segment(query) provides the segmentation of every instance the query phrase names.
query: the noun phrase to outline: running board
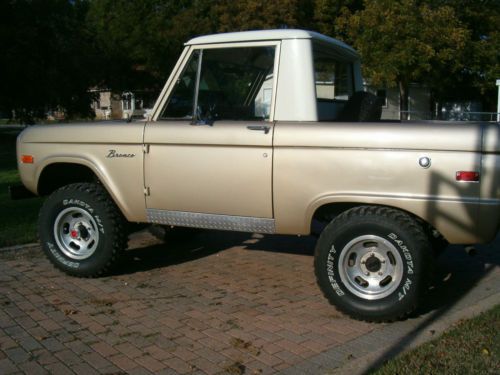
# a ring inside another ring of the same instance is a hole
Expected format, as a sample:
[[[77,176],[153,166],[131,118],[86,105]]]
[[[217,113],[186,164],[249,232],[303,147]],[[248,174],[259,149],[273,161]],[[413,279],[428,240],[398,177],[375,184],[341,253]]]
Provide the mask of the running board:
[[[151,223],[157,224],[208,229],[212,229],[258,233],[266,233],[271,234],[275,233],[275,219],[238,216],[223,215],[199,213],[153,209],[147,209],[147,220]]]

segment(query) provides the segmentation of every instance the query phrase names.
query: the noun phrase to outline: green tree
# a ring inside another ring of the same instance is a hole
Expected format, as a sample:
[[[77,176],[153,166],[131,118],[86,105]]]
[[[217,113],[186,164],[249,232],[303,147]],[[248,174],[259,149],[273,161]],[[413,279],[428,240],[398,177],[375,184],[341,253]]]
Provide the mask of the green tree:
[[[160,89],[179,55],[186,40],[196,35],[211,33],[215,28],[211,14],[212,2],[207,0],[183,0],[179,1],[149,0],[134,1],[124,0],[100,0],[91,2],[87,21],[94,34],[95,39],[106,62],[103,67],[104,78],[102,85],[117,90]]]
[[[346,11],[337,19],[338,35],[354,46],[362,56],[364,75],[375,85],[398,86],[400,94],[402,111],[408,111],[408,90],[410,82],[424,82],[432,87],[436,85],[434,72],[448,71],[452,75],[462,67],[455,57],[462,53],[470,33],[458,19],[453,8],[445,5],[433,6],[423,2],[414,0],[373,0],[364,2],[364,9],[353,13]]]
[[[16,115],[24,121],[31,121],[32,117],[43,117],[46,110],[58,108],[65,110],[70,115],[90,115],[90,106],[91,96],[87,90],[94,80],[94,73],[99,65],[99,56],[93,48],[91,35],[84,26],[84,21],[88,7],[88,2],[77,0],[72,1],[62,0],[14,0],[0,2],[0,42],[2,46],[2,55],[0,61],[0,105],[5,112],[15,111]]]
[[[279,0],[275,1],[255,0],[223,0],[217,2],[214,6],[214,14],[217,20],[217,31],[222,32],[263,29],[276,28],[309,28],[312,24],[313,14],[314,10],[313,1],[309,0]]]
[[[331,36],[339,34],[336,27],[336,19],[345,12],[354,12],[363,9],[363,0],[314,0],[314,10],[313,29],[319,32]]]
[[[433,3],[439,6],[449,6],[454,8],[456,14],[460,21],[470,32],[461,54],[457,54],[456,59],[460,61],[462,68],[453,75],[441,74],[440,78],[441,84],[436,89],[436,95],[443,100],[471,100],[481,98],[486,110],[496,111],[496,104],[497,88],[495,82],[500,76],[500,0],[480,0],[472,2],[467,0],[434,0]]]

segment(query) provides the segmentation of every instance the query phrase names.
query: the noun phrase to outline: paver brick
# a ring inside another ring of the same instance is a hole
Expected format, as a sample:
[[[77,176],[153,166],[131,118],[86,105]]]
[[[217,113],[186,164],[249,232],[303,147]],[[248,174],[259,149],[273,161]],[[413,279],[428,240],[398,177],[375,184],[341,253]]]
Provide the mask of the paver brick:
[[[5,350],[5,352],[8,358],[13,362],[17,364],[25,362],[29,360],[31,360],[30,359],[32,355],[30,353],[19,347],[15,347],[15,348]]]
[[[51,375],[52,374],[64,375],[68,374],[69,375],[73,375],[74,373],[72,370],[62,363],[58,362],[59,363],[54,363],[46,365],[45,366],[45,367]]]
[[[78,364],[71,366],[71,369],[75,374],[80,375],[97,375],[100,373],[99,372],[86,363],[78,363]]]
[[[112,356],[108,358],[110,362],[124,371],[128,371],[138,367],[138,363],[126,356],[122,354],[117,354],[119,355]]]
[[[166,365],[149,355],[143,355],[143,356],[135,358],[135,362],[141,366],[145,367],[147,369],[152,372],[156,372],[166,367]]]
[[[35,360],[42,365],[44,365],[56,363],[60,361],[59,359],[55,357],[55,355],[46,349],[44,347],[43,349],[39,349],[32,352],[33,359]]]
[[[70,366],[81,363],[81,361],[80,357],[70,350],[66,349],[55,353],[55,356],[59,359],[65,364],[69,366]]]
[[[110,362],[101,356],[101,355],[96,352],[90,352],[92,353],[87,353],[82,355],[81,358],[93,367],[98,370],[102,369],[109,366]]]
[[[276,354],[272,355],[265,352],[263,352],[259,354],[257,359],[262,362],[271,367],[274,366],[281,364],[283,361],[282,359],[276,356]]]
[[[15,340],[14,340],[8,336],[5,336],[0,338],[0,349],[3,350],[4,350],[17,347],[18,345]]]
[[[116,349],[106,343],[102,342],[98,342],[98,343],[93,344],[92,343],[91,348],[100,354],[104,357],[107,358],[107,357],[118,353]]]
[[[44,338],[41,342],[42,345],[48,350],[52,352],[56,352],[65,349],[65,346],[57,340],[55,338],[49,337],[48,338]]]
[[[209,231],[185,243],[168,244],[168,252],[160,248],[131,249],[124,253],[123,274],[119,268],[115,275],[96,279],[76,279],[56,271],[37,249],[20,250],[21,257],[15,261],[3,261],[0,251],[0,374],[17,372],[36,373],[41,368],[50,373],[103,373],[158,374],[199,373],[211,374],[245,370],[245,374],[300,373],[316,374],[321,369],[340,366],[357,344],[366,352],[383,337],[385,343],[396,339],[407,328],[419,324],[419,319],[383,326],[349,320],[328,304],[317,288],[312,265],[313,240],[306,238],[291,240],[277,236],[256,236],[245,234],[227,234]],[[491,290],[481,290],[481,299],[498,292],[497,269],[487,276],[493,280],[488,285]],[[471,261],[460,259],[459,268],[466,269]],[[489,264],[499,264],[497,255],[490,255]],[[465,302],[470,305],[474,296],[470,292]],[[206,245],[217,251],[204,251]],[[296,249],[288,253],[280,249]]]
[[[173,353],[174,355],[184,361],[188,363],[189,363],[193,360],[199,356],[192,351],[184,347],[177,347]]]
[[[7,358],[5,358],[0,360],[0,373],[3,374],[9,374],[14,373],[19,371],[18,367],[10,360]]]
[[[115,346],[115,349],[120,352],[132,359],[141,356],[143,353],[143,351],[138,349],[137,347],[132,344],[128,342],[126,343],[120,344]]]
[[[25,373],[31,375],[41,375],[48,374],[47,370],[46,370],[41,366],[37,363],[33,361],[27,361],[29,362],[25,362],[18,365],[19,369]]]

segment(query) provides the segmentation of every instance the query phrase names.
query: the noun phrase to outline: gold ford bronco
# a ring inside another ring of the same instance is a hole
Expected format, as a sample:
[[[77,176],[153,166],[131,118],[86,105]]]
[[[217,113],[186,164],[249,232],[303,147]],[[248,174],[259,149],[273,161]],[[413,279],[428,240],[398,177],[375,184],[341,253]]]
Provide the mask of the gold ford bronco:
[[[314,263],[318,284],[330,302],[354,318],[376,321],[399,319],[413,311],[427,287],[433,251],[448,243],[469,244],[490,242],[498,232],[500,220],[500,132],[498,123],[402,122],[380,121],[381,107],[376,96],[363,91],[359,54],[345,43],[317,33],[300,30],[266,30],[202,36],[188,41],[147,121],[86,123],[34,126],[22,131],[17,142],[18,166],[25,191],[47,197],[39,216],[39,237],[45,253],[56,267],[74,276],[98,276],[106,272],[126,245],[126,222],[148,223],[170,227],[188,227],[276,234],[310,235],[314,223],[321,226]]]

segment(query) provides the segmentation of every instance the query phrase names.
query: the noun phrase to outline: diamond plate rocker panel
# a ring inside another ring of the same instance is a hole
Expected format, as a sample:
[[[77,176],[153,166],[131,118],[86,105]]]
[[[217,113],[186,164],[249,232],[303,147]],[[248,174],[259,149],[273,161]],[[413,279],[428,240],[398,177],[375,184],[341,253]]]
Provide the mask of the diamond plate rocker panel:
[[[248,232],[265,233],[271,234],[275,233],[275,223],[274,219],[237,216],[209,214],[188,212],[151,209],[147,209],[147,216],[148,222],[158,224],[178,226],[203,228],[206,229],[213,229]]]

